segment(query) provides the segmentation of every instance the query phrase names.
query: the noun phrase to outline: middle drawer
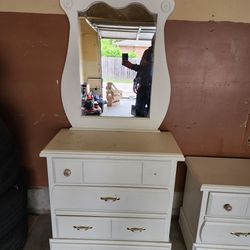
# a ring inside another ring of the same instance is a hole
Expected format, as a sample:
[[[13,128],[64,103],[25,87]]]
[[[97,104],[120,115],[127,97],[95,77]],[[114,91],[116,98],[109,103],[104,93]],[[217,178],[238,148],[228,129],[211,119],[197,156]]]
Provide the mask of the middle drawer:
[[[128,188],[93,187],[75,186],[55,186],[52,192],[52,205],[54,209],[67,210],[80,211],[103,212],[123,212],[134,213],[138,212],[143,213],[152,213],[167,214],[169,209],[169,205],[170,195],[168,190],[162,189],[150,189]]]

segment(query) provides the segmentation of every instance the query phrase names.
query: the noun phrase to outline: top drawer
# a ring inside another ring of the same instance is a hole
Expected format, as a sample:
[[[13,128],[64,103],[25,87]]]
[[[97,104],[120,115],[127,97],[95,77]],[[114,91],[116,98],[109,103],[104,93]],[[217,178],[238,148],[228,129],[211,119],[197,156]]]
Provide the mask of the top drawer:
[[[54,182],[58,184],[72,184],[101,185],[129,185],[158,186],[169,187],[172,173],[172,161],[155,161],[125,160],[88,159],[86,160],[78,159],[68,159],[55,158],[53,161],[53,168]]]
[[[207,210],[207,215],[211,216],[234,217],[242,217],[246,216],[247,206],[248,206],[249,196],[245,194],[220,193],[212,192],[209,195]]]

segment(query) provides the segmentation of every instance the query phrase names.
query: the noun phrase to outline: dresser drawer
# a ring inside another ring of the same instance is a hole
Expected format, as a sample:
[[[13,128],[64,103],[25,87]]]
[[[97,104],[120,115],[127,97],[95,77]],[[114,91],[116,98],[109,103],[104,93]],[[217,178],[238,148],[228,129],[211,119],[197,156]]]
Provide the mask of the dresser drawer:
[[[68,186],[70,187],[62,186],[56,186],[52,192],[52,197],[51,201],[54,209],[69,210],[79,211],[114,212],[127,212],[134,213],[132,212],[149,213],[155,213],[166,214],[169,209],[169,191],[162,189],[147,189],[125,188],[90,187]]]
[[[62,240],[52,239],[54,240],[50,240],[50,249],[53,250],[171,250],[171,244],[169,243],[151,243],[143,242],[145,243],[139,242],[141,243],[137,242],[136,243],[120,241],[119,242],[111,241],[113,242],[102,241],[94,242],[90,242],[87,240],[83,241],[79,240]]]
[[[250,224],[238,224],[234,223],[218,222],[206,222],[201,230],[201,243],[212,244],[237,245],[244,246],[249,246],[250,244]]]
[[[204,244],[206,245],[198,244],[194,244],[193,246],[193,250],[250,250],[250,247],[242,246],[238,247],[240,246],[232,246],[226,245],[228,246],[222,245],[221,246],[215,245],[210,245]]]
[[[84,160],[84,183],[89,184],[114,184],[118,185],[135,184],[137,185],[141,184],[142,168],[142,161],[120,160],[106,160],[100,159],[102,160]]]
[[[132,240],[153,241],[164,241],[167,236],[165,230],[165,220],[141,219],[112,219],[112,239],[119,240]]]
[[[111,237],[111,219],[103,218],[80,217],[72,216],[57,216],[56,218],[57,224],[58,238],[87,239],[110,239]]]
[[[53,168],[54,182],[57,183],[66,183],[79,184],[83,182],[82,159],[78,159],[58,158],[54,158],[56,159],[53,159]]]
[[[53,170],[54,182],[57,184],[74,184],[97,185],[117,185],[121,186],[128,185],[157,186],[168,187],[170,184],[172,169],[172,161],[154,161],[132,160],[118,160],[96,159],[89,159],[53,158]]]
[[[163,186],[167,187],[170,186],[170,182],[172,175],[172,161],[144,161],[143,164],[143,173],[142,184],[147,185],[159,186]]]
[[[246,216],[246,212],[248,204],[249,197],[248,195],[240,194],[222,193],[210,192],[209,195],[207,210],[207,215],[212,216],[234,217],[242,217]]]
[[[157,219],[138,219],[116,218],[89,217],[74,216],[56,216],[57,226],[58,238],[85,239],[99,239],[128,240],[158,241],[164,241],[166,236],[165,231],[165,220]]]

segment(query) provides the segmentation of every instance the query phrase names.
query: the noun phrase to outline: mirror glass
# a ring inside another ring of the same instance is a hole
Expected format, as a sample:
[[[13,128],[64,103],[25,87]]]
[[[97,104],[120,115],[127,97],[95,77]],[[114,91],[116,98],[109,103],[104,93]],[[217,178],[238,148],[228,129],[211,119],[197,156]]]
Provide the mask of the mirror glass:
[[[154,40],[157,26],[156,22],[157,18],[157,14],[148,11],[144,5],[137,3],[133,3],[121,8],[115,8],[102,2],[91,5],[87,10],[78,12],[78,17],[80,32],[79,46],[80,52],[80,65],[81,103],[81,116],[87,116],[130,117],[150,117],[150,108],[152,77],[154,61]]]

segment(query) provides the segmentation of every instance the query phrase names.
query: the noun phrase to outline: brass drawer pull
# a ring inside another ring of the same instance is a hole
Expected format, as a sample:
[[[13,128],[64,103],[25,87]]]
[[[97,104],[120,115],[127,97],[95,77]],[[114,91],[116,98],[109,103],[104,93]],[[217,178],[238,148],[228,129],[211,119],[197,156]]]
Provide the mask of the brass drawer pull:
[[[69,177],[71,174],[72,173],[70,169],[65,169],[64,171],[64,175],[65,177]]]
[[[73,228],[79,231],[87,231],[93,229],[93,227],[89,226],[73,226]]]
[[[249,231],[248,233],[242,232],[232,232],[229,234],[234,235],[238,237],[243,236],[247,237],[250,236],[250,235]]]
[[[147,230],[144,228],[135,228],[137,227],[129,228],[128,226],[127,230],[133,232],[141,232]]]
[[[113,202],[121,200],[119,199],[121,198],[113,197],[101,197],[100,199],[106,202],[109,201],[113,201]]]
[[[227,211],[228,211],[228,212],[232,210],[232,206],[230,204],[226,204],[222,207]]]

